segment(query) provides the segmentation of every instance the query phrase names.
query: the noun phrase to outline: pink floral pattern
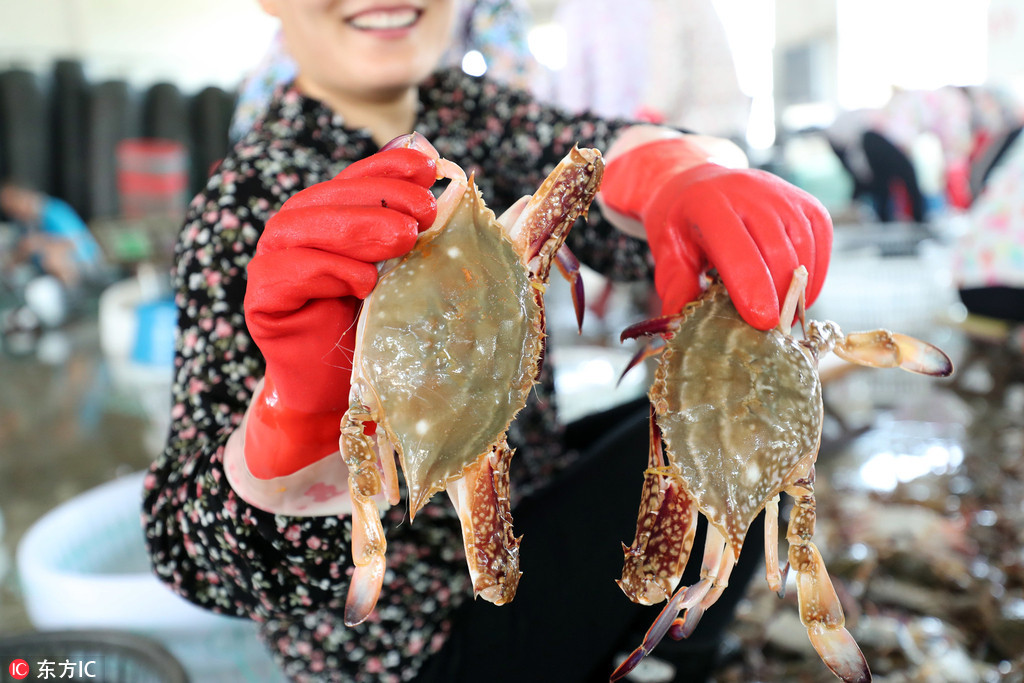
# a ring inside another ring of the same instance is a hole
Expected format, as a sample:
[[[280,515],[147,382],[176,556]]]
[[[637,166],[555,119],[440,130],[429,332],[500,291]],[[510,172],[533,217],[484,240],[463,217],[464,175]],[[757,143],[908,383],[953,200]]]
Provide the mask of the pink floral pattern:
[[[969,228],[961,237],[954,251],[954,271],[958,287],[965,288],[988,287],[1024,287],[1024,193],[1021,189],[1024,185],[1024,135],[1019,135],[992,174],[985,189],[978,197],[966,216]]]

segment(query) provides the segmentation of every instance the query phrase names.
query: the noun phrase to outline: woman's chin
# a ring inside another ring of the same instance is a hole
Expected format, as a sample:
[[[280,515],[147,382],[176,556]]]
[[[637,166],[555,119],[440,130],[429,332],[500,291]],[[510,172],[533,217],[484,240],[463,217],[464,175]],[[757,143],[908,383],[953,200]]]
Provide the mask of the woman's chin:
[[[382,93],[389,93],[418,87],[437,68],[440,59],[423,62],[398,61],[393,65],[383,61],[367,67],[361,74],[362,79],[368,89],[380,91]]]

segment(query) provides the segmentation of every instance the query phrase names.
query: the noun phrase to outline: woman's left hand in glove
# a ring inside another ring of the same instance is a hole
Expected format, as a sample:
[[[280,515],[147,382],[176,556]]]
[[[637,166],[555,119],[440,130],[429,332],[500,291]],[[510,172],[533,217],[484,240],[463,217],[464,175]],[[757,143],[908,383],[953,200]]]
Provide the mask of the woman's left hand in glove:
[[[769,329],[778,325],[781,305],[797,267],[802,265],[808,269],[807,304],[811,304],[821,290],[829,264],[832,241],[832,222],[826,210],[816,198],[769,172],[744,168],[731,168],[714,162],[701,138],[686,136],[660,137],[617,154],[611,149],[600,196],[603,205],[612,215],[641,222],[655,262],[655,285],[662,300],[663,314],[675,314],[702,292],[702,276],[711,269],[716,269],[744,320],[756,328]]]

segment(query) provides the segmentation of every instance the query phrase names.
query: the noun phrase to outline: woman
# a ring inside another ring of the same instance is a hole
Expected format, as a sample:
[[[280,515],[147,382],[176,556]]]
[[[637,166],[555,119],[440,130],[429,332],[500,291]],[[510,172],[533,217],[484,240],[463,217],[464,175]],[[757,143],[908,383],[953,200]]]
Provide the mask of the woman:
[[[570,247],[589,266],[620,280],[653,276],[667,311],[677,311],[700,292],[700,275],[714,263],[749,322],[765,329],[778,323],[780,299],[798,262],[812,270],[811,299],[819,292],[830,252],[831,222],[817,201],[771,175],[710,164],[707,140],[544,108],[526,94],[450,70],[435,73],[458,9],[454,0],[411,0],[400,5],[364,0],[260,0],[279,21],[299,74],[220,166],[192,204],[179,243],[175,279],[180,316],[172,427],[167,447],[147,478],[144,514],[154,571],[178,592],[206,609],[256,619],[285,671],[294,680],[390,681],[407,680],[584,680],[609,673],[613,652],[637,644],[629,627],[639,614],[614,586],[615,568],[597,567],[589,549],[623,560],[617,543],[631,535],[647,445],[644,420],[627,420],[634,458],[623,456],[624,438],[616,431],[604,437],[616,455],[593,466],[574,449],[558,423],[550,374],[546,374],[508,434],[515,448],[513,491],[528,498],[516,510],[517,530],[525,533],[524,582],[515,601],[499,608],[471,601],[457,519],[448,502],[437,499],[408,524],[403,503],[386,512],[389,570],[374,614],[356,628],[343,625],[351,531],[344,467],[337,456],[339,419],[347,405],[352,321],[376,274],[372,262],[402,254],[431,215],[423,155],[407,157],[411,173],[386,195],[373,199],[379,220],[363,223],[349,201],[327,202],[299,221],[278,210],[293,194],[344,173],[337,182],[371,180],[391,152],[373,154],[395,136],[418,130],[445,156],[475,173],[486,201],[498,211],[538,187],[545,174],[576,143],[609,151],[602,208],[569,235]],[[279,481],[304,477],[332,493],[317,517],[276,514],[248,503]],[[617,528],[604,526],[612,509],[619,512]],[[252,475],[229,483],[227,469]]]

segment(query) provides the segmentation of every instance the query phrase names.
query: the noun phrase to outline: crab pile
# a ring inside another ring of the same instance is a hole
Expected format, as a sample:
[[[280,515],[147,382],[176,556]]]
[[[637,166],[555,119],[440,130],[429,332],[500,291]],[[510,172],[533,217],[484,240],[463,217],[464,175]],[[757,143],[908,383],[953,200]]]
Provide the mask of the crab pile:
[[[818,509],[818,537],[850,621],[850,629],[870,662],[876,680],[915,683],[1024,683],[1024,506],[1024,392],[964,402],[951,385],[943,383],[919,406],[880,407],[878,419],[864,435],[830,448],[820,469],[829,475],[829,489]],[[812,649],[790,636],[797,609],[790,596],[780,600],[762,586],[753,584],[728,635],[735,648],[714,673],[717,683],[744,683],[751,680],[825,681]],[[961,456],[882,489],[870,485],[859,475],[879,453],[875,437],[903,442],[893,450],[903,458],[924,461],[943,448]]]

